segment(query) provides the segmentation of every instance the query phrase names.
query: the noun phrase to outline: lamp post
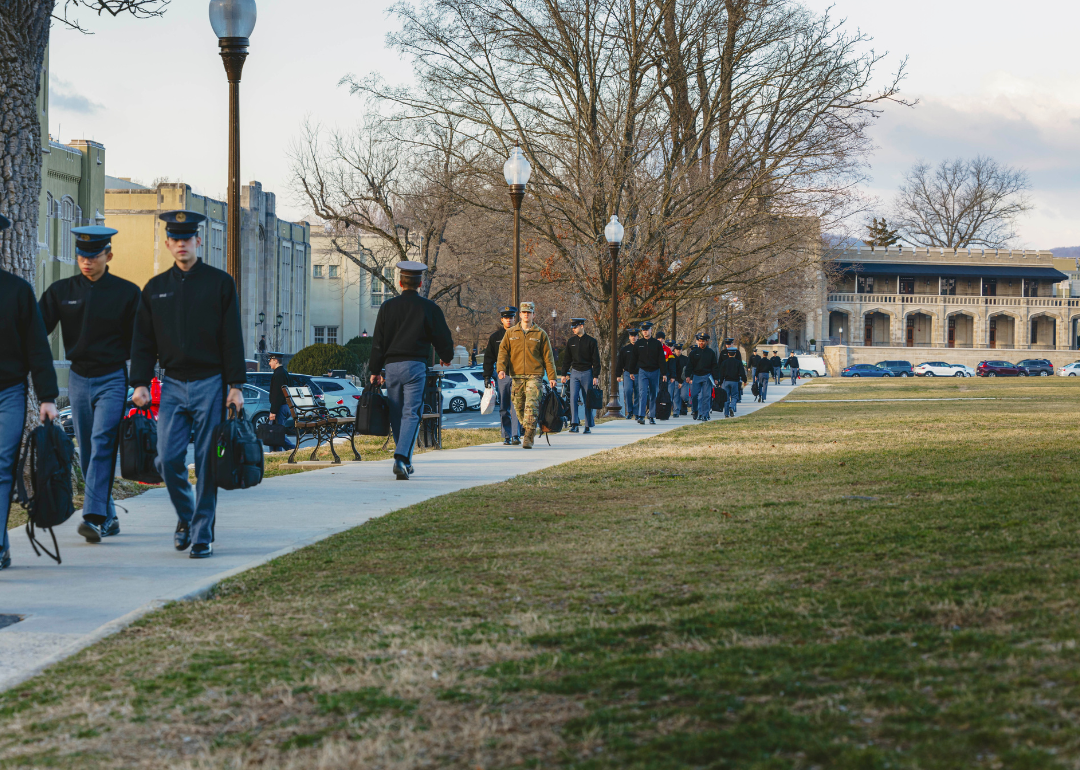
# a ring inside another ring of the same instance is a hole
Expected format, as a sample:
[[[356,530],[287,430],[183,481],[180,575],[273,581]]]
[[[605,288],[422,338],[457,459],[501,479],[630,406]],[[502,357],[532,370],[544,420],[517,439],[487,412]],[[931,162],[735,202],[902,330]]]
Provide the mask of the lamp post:
[[[220,52],[229,82],[229,158],[228,193],[227,272],[234,279],[239,297],[243,296],[241,292],[240,230],[241,220],[240,206],[239,87],[243,66],[248,53],[249,37],[254,28],[257,14],[255,0],[210,0],[209,15],[212,28],[219,39]]]
[[[621,410],[618,398],[618,390],[617,375],[619,327],[618,312],[618,257],[624,234],[624,228],[619,221],[617,216],[612,215],[604,231],[611,257],[611,330],[610,339],[611,355],[609,375],[609,400],[604,414],[609,417],[621,417]]]
[[[280,345],[278,329],[282,326],[283,322],[283,315],[279,313],[276,315],[274,327],[274,337],[275,343],[274,347],[277,349]]]
[[[512,291],[512,305],[518,308],[520,297],[520,210],[525,192],[525,187],[531,174],[531,166],[521,149],[520,144],[516,143],[503,168],[505,179],[510,188],[510,196],[514,209],[514,235]]]
[[[265,313],[261,311],[258,315],[258,320],[255,324],[256,333],[255,336],[258,336],[257,328],[265,323]],[[258,360],[258,342],[256,339],[255,344],[256,357]]]

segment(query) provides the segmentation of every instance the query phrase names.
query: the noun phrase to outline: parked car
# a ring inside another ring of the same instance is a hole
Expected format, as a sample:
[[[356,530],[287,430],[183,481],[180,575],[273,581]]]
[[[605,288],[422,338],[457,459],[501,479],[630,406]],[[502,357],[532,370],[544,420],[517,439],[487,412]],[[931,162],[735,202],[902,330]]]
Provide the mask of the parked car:
[[[804,354],[796,354],[798,358],[800,366],[800,373],[804,371],[810,372],[814,377],[824,377],[828,375],[823,356]]]
[[[1018,362],[1017,366],[1025,370],[1028,375],[1033,376],[1050,376],[1054,374],[1054,368],[1052,362],[1046,359],[1028,359]]]
[[[843,369],[841,373],[841,377],[893,377],[892,372],[879,366],[872,364],[858,364]]]
[[[444,380],[468,385],[472,387],[480,387],[482,390],[485,384],[483,380],[483,370],[479,367],[471,368],[445,370],[442,375]]]
[[[312,380],[317,383],[323,391],[324,397],[324,403],[328,408],[339,407],[344,407],[348,409],[350,415],[355,417],[358,398],[363,391],[347,379],[317,377]]]
[[[937,362],[927,362],[921,363],[914,368],[915,376],[936,377],[949,377],[964,376],[963,372],[955,368],[954,365],[944,362],[939,361]]]
[[[981,376],[991,377],[1000,376],[1027,376],[1026,371],[1016,365],[1006,361],[981,361],[976,369],[976,375]]]
[[[1058,376],[1064,376],[1073,377],[1080,376],[1080,361],[1068,364],[1058,370]]]
[[[244,411],[256,429],[268,420],[270,411],[269,391],[250,384],[245,384],[242,389],[244,400]]]
[[[298,374],[289,372],[290,379],[296,387],[308,387],[317,404],[325,406],[324,395],[322,388],[310,375]],[[272,372],[248,372],[247,377],[247,382],[264,390],[269,393]]]
[[[800,357],[799,376],[801,378],[811,378],[818,375],[814,369],[806,368],[802,366],[802,360]],[[781,378],[785,378],[790,379],[791,374],[791,370],[787,363],[788,359],[782,359]]]
[[[894,376],[905,377],[911,377],[917,373],[913,370],[912,364],[908,361],[894,360],[892,361],[882,361],[875,364],[879,367],[889,370]]]
[[[960,364],[952,364],[948,365],[958,372],[957,376],[972,377],[976,374],[975,370],[968,366]]]
[[[443,411],[450,411],[454,413],[463,413],[469,409],[479,409],[482,396],[482,391],[477,387],[445,379],[441,382],[442,407]]]

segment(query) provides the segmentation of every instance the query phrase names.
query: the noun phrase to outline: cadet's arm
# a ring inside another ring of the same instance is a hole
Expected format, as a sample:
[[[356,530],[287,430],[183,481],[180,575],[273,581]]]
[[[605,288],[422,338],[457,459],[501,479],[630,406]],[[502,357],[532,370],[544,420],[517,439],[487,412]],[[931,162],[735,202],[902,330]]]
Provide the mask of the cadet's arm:
[[[148,387],[153,377],[153,372],[158,353],[152,315],[145,289],[141,294],[140,304],[136,316],[132,339],[130,380],[135,389],[132,399],[136,406],[142,407],[149,403],[151,398]]]
[[[510,363],[510,336],[508,332],[503,337],[500,343],[497,362],[497,371],[499,379],[503,379],[508,373],[508,367]]]
[[[549,376],[549,383],[553,389],[556,384],[557,371],[555,367],[554,357],[550,342],[550,338],[545,334],[543,353],[544,357],[546,371]]]

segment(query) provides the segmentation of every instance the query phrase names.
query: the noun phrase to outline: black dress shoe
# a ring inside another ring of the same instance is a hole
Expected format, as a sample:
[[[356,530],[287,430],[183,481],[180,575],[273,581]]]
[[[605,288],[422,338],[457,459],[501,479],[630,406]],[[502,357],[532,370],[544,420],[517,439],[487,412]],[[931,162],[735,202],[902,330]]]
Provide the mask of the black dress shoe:
[[[521,438],[516,436],[511,439],[511,444],[516,446],[521,444]]]
[[[188,557],[194,559],[199,559],[211,557],[213,553],[212,548],[212,544],[208,543],[200,543],[192,546]]]
[[[637,422],[639,425],[643,425],[646,423],[645,422],[644,418],[639,418],[641,417],[637,418]]]
[[[191,542],[191,537],[189,527],[182,522],[179,522],[174,535],[174,547],[179,551],[187,550]]]
[[[411,464],[407,464],[406,469],[410,476],[415,474],[414,468]]]
[[[591,433],[591,429],[588,427],[586,427],[583,432],[585,434],[589,434]]]
[[[573,424],[570,428],[568,432],[571,433],[575,433],[579,432],[579,427],[577,424]]]
[[[397,480],[409,480],[409,475],[408,470],[404,462],[400,460],[395,460],[393,468],[394,475],[396,476]]]
[[[102,538],[102,531],[99,525],[85,520],[83,520],[79,525],[77,530],[79,534],[85,538],[87,542],[94,543],[99,543]]]
[[[101,527],[101,538],[110,537],[118,535],[120,532],[120,527],[118,519],[114,517]]]
[[[10,567],[11,563],[10,552],[10,548],[0,551],[0,570],[6,569]]]
[[[654,418],[650,418],[649,420],[649,424],[651,425],[655,425],[656,423],[656,422]]]
[[[503,444],[508,446],[511,445],[511,439],[509,438],[505,438]]]

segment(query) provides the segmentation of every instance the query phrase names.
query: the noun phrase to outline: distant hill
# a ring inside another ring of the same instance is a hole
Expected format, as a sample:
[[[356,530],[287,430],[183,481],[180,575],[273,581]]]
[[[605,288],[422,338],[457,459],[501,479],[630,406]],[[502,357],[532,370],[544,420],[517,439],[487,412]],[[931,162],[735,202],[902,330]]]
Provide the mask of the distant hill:
[[[1080,257],[1080,246],[1074,246],[1072,247],[1060,247],[1051,249],[1055,258],[1074,259]]]

